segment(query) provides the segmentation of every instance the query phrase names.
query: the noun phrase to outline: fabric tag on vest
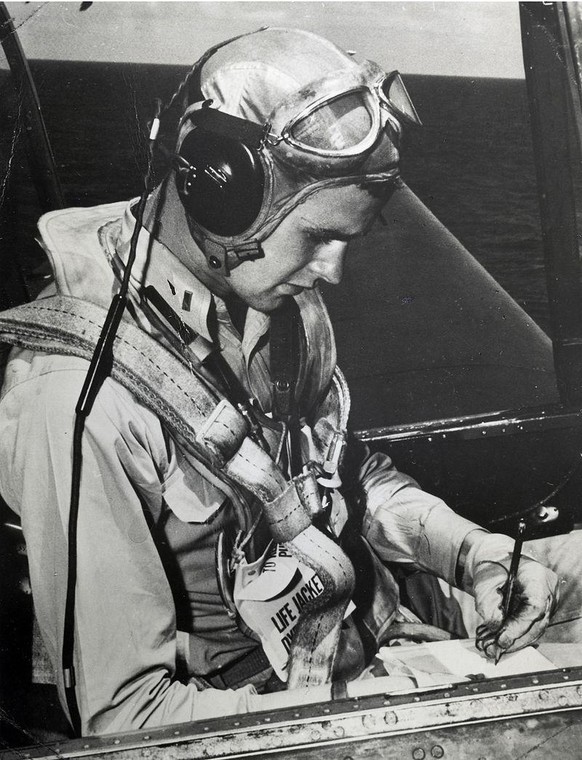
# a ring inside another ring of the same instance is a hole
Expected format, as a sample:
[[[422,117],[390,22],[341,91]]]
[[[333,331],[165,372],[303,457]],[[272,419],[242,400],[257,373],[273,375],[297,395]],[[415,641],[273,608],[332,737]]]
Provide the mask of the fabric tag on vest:
[[[241,618],[260,638],[264,651],[277,675],[282,681],[287,682],[288,657],[294,630],[299,620],[300,612],[305,603],[320,596],[324,589],[318,575],[310,568],[296,559],[283,544],[271,544],[260,558],[252,563],[242,563],[237,567],[234,591],[234,601]]]

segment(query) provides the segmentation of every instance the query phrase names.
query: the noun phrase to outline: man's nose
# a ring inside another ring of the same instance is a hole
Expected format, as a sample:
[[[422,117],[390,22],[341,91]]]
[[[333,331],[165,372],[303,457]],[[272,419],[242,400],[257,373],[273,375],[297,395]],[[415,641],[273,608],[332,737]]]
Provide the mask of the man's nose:
[[[344,260],[347,247],[347,243],[342,241],[337,241],[326,246],[324,251],[320,251],[312,261],[309,266],[310,271],[319,279],[323,280],[333,285],[340,284],[343,274]]]

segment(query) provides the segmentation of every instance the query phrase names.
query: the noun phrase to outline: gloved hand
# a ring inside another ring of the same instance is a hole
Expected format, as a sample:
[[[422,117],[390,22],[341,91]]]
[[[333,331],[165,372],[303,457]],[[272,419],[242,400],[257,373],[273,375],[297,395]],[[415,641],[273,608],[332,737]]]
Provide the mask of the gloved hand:
[[[487,657],[497,660],[503,653],[518,650],[536,641],[544,633],[558,600],[558,576],[551,570],[522,553],[508,616],[503,620],[503,591],[507,581],[514,542],[507,536],[500,534],[490,534],[484,531],[473,531],[467,538],[471,545],[466,555],[462,587],[475,597],[475,608],[484,621],[476,630],[477,646]]]

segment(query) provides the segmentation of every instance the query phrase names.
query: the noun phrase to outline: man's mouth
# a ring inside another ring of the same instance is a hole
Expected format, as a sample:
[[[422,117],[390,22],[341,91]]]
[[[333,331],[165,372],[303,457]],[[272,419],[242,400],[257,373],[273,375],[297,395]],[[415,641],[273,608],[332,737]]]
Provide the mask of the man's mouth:
[[[291,283],[283,283],[280,287],[286,295],[297,295],[302,292],[305,288],[298,285],[295,285]]]

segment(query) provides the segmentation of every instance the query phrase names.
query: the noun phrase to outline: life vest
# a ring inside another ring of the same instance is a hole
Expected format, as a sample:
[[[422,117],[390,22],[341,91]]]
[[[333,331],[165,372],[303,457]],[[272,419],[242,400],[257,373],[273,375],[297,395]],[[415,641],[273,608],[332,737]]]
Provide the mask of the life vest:
[[[127,319],[123,319],[116,338],[111,376],[131,391],[139,402],[156,413],[175,440],[220,482],[233,503],[243,537],[255,520],[255,504],[259,503],[273,538],[316,574],[322,589],[314,598],[304,600],[290,650],[289,687],[316,685],[331,680],[345,612],[354,590],[356,573],[365,574],[370,593],[357,610],[358,627],[377,645],[395,615],[398,596],[392,577],[358,536],[358,514],[352,509],[347,517],[351,530],[347,539],[356,569],[338,543],[312,524],[322,511],[318,480],[324,473],[326,481],[339,487],[350,399],[344,378],[336,367],[329,380],[322,362],[315,373],[317,384],[309,373],[311,399],[321,398],[321,385],[327,384],[327,390],[312,416],[309,436],[313,466],[290,481],[270,454],[250,439],[246,418],[221,394],[196,375],[171,351]],[[69,267],[63,257],[53,258],[58,294],[2,313],[0,317],[0,341],[44,352],[76,355],[90,360],[104,320],[103,304],[77,297],[76,292],[86,297],[85,282],[92,283],[92,293],[110,293],[114,280],[104,263],[98,232],[118,215],[124,203],[91,209],[67,210],[64,246],[73,248],[78,259]],[[309,293],[298,299],[301,315],[318,315],[319,328],[329,324],[323,304]],[[271,430],[270,452],[278,448],[277,431]],[[53,251],[60,247],[53,230],[51,245]],[[87,265],[95,271],[95,277],[87,277]]]

